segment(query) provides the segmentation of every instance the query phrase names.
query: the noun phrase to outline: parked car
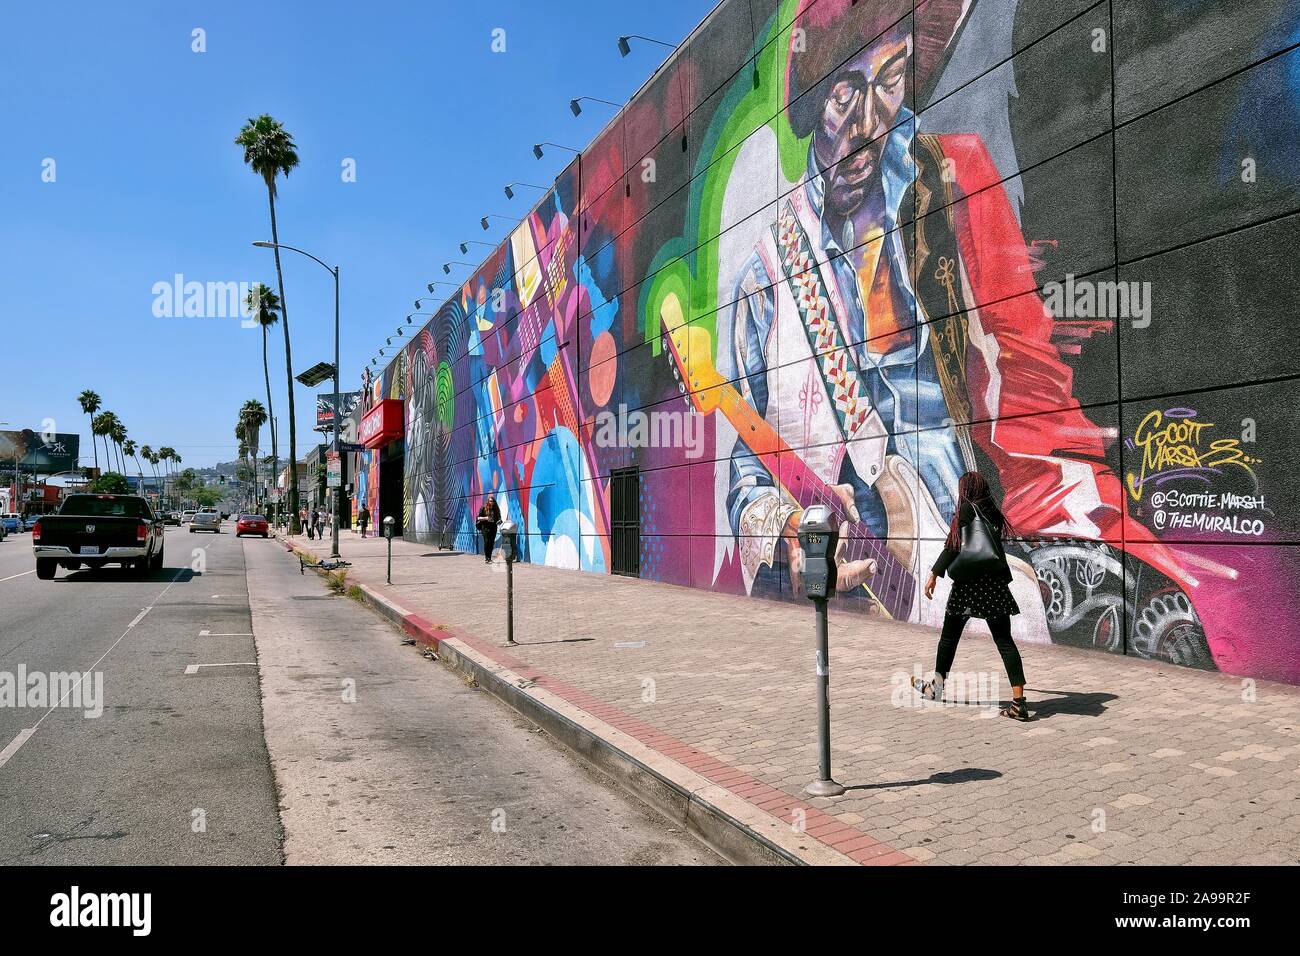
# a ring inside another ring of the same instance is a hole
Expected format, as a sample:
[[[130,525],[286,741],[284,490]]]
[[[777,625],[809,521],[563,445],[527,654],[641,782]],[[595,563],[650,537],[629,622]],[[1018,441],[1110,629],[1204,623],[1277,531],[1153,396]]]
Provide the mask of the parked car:
[[[239,537],[245,534],[258,535],[266,539],[269,534],[268,522],[264,516],[253,514],[244,514],[239,516],[236,527],[236,536]]]
[[[201,511],[194,514],[190,522],[190,532],[207,531],[220,534],[221,520],[220,514],[214,511]]]
[[[30,531],[42,515],[33,513],[25,516],[24,521],[24,529]]]
[[[144,498],[132,495],[73,494],[66,497],[57,515],[43,515],[32,530],[37,577],[45,581],[54,578],[59,567],[74,571],[84,566],[97,570],[107,564],[117,564],[141,574],[161,568],[164,555],[163,525],[155,516]]]
[[[3,524],[6,533],[18,533],[24,530],[23,522],[21,516],[17,513],[6,513],[0,516],[0,524]]]

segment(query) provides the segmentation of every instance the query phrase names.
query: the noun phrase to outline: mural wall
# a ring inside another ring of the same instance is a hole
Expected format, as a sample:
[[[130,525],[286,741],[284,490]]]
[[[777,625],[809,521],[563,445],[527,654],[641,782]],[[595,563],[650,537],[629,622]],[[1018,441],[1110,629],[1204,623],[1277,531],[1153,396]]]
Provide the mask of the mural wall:
[[[792,597],[792,533],[804,506],[828,503],[843,523],[842,603],[901,620],[938,624],[947,594],[926,602],[918,586],[941,546],[962,472],[978,468],[992,481],[1025,541],[1012,546],[1019,640],[1069,644],[1300,683],[1300,499],[1294,449],[1300,424],[1300,348],[1296,329],[1300,122],[1300,11],[1286,0],[1112,0],[729,0],[718,7],[374,384],[369,397],[405,400],[404,534],[474,549],[473,516],[488,492],[520,526],[527,561],[600,573],[612,570],[610,472],[639,467],[641,577],[757,597]],[[378,516],[376,453],[369,455],[361,482]]]

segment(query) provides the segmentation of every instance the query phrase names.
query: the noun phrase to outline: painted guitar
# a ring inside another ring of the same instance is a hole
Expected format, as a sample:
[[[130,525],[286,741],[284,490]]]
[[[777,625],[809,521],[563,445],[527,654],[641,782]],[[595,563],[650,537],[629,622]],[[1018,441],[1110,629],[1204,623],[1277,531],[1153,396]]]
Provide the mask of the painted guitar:
[[[854,522],[839,492],[813,472],[712,364],[712,336],[703,328],[686,326],[677,297],[670,294],[661,309],[664,346],[695,410],[703,415],[720,411],[766,468],[779,489],[801,510],[818,503],[828,507],[841,525],[848,524],[843,560],[870,559],[877,568],[864,587],[885,613],[896,619],[909,620],[916,604],[919,567],[918,536],[945,536],[948,528],[908,462],[899,455],[887,456],[885,470],[875,485],[890,518],[890,538],[883,541],[861,522]],[[917,502],[917,488],[926,501]]]

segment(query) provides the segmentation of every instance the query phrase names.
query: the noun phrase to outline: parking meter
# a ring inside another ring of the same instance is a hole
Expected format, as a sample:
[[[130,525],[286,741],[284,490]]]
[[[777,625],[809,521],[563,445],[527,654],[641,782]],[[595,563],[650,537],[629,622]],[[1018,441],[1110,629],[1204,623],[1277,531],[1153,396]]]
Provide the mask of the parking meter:
[[[503,557],[505,561],[507,580],[507,645],[515,645],[513,623],[513,564],[517,556],[517,524],[510,520],[504,520],[499,527],[499,532]]]
[[[499,532],[503,558],[509,564],[517,558],[517,524],[510,520],[504,520],[499,527]]]
[[[383,519],[384,533],[387,543],[387,583],[391,585],[391,568],[392,542],[394,522],[394,518],[390,515]]]
[[[828,616],[827,601],[835,592],[837,581],[836,553],[839,532],[834,515],[827,506],[818,505],[807,508],[802,515],[797,534],[803,553],[802,580],[806,596],[814,602],[816,629],[816,649],[815,664],[818,705],[819,766],[817,779],[804,788],[809,795],[828,797],[842,795],[846,788],[833,779],[831,773],[829,688]]]
[[[834,595],[837,581],[837,570],[835,558],[839,532],[830,509],[820,504],[804,510],[797,534],[804,559],[801,575],[806,596],[815,600],[824,600]]]

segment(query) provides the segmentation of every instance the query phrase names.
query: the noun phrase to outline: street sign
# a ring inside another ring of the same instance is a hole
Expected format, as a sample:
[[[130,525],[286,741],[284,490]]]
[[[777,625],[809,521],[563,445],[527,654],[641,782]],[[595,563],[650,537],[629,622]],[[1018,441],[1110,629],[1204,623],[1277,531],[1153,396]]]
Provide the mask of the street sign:
[[[326,484],[328,488],[336,488],[341,487],[341,473],[336,471],[328,471]]]

